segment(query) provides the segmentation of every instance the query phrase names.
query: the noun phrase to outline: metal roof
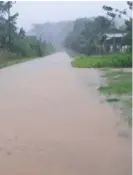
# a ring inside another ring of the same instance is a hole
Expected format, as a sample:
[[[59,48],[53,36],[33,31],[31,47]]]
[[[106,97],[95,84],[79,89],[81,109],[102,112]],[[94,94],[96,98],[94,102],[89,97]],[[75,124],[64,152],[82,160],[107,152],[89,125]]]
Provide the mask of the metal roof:
[[[105,39],[108,40],[114,37],[117,38],[126,36],[125,35],[125,33],[116,33],[112,34],[106,34],[107,38]]]

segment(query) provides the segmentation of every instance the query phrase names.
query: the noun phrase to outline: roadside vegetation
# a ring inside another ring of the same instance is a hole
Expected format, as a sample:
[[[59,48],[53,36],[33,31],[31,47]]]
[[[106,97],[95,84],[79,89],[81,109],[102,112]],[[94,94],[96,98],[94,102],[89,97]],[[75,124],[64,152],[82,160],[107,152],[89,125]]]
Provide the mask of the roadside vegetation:
[[[35,37],[36,36],[27,36],[25,31],[22,27],[20,28],[17,27],[17,19],[19,15],[19,13],[12,14],[11,11],[13,6],[15,2],[13,1],[0,1],[0,68],[3,67],[11,65],[15,63],[22,62],[26,60],[31,59],[37,57],[41,57],[55,51],[53,46],[51,46],[53,45],[45,42],[45,41]]]
[[[107,84],[106,85],[104,84],[99,87],[99,92],[100,90],[101,94],[105,96],[107,101],[117,107],[120,108],[125,117],[124,119],[127,120],[130,125],[132,124],[132,69],[115,69],[110,68],[108,69],[102,69],[103,73],[104,71],[103,77],[106,81]]]
[[[127,4],[125,6],[126,9],[128,6],[128,12],[124,9],[116,9],[109,6],[104,5],[103,8],[106,14],[106,18],[105,16],[97,16],[91,19],[89,18],[83,18],[77,19],[75,20],[73,30],[69,33],[64,42],[65,47],[74,51],[81,54],[90,55],[104,55],[111,52],[115,53],[120,51],[121,48],[121,51],[123,46],[127,46],[126,50],[125,51],[131,52],[132,48],[132,18],[131,14],[132,10],[132,2],[127,0]],[[119,26],[117,26],[117,21],[119,24],[118,20],[122,20],[124,24],[125,25]],[[112,49],[110,49],[110,44],[112,47]]]
[[[106,55],[99,57],[83,56],[76,57],[72,62],[72,66],[74,67],[89,68],[93,68],[91,67],[95,68],[110,67],[132,67],[132,57],[131,53],[120,53],[118,54],[112,54]]]
[[[27,58],[15,58],[11,59],[9,58],[2,60],[0,60],[0,69],[5,67],[12,66],[12,65],[24,62],[29,61],[37,58],[35,57],[27,57],[29,58],[25,57]]]
[[[106,77],[107,78],[108,86],[104,87],[104,86],[99,88],[99,89],[102,93],[110,95],[113,94],[117,94],[119,95],[127,93],[131,93],[132,91],[132,72],[125,72],[121,70],[116,70],[114,69],[113,71],[113,69],[109,71],[105,71],[105,73],[104,77]]]
[[[106,101],[121,110],[129,124],[131,125],[132,121],[132,69],[131,71],[132,65],[132,51],[131,53],[132,45],[132,17],[129,17],[126,10],[117,9],[107,6],[103,6],[103,8],[107,14],[108,18],[101,16],[96,17],[94,20],[82,19],[75,21],[75,26],[73,30],[67,38],[66,41],[66,46],[71,48],[75,50],[80,53],[80,54],[73,59],[71,63],[73,67],[84,68],[95,68],[100,69],[103,75],[101,78],[105,81],[99,88],[100,93],[105,97]],[[120,40],[116,37],[117,38],[113,37],[112,40],[110,38],[110,43],[107,44],[108,40],[106,40],[107,36],[106,33],[112,33],[113,35],[117,33],[125,33],[125,35],[120,35],[122,36]],[[118,29],[114,23],[114,20],[116,17],[121,18],[125,21],[125,25],[119,28]],[[132,2],[127,0],[128,9],[132,10]],[[126,45],[128,49],[124,50],[124,53],[121,48]],[[108,50],[108,45],[112,45],[112,50]],[[80,25],[80,30],[79,31],[79,23],[82,24],[82,29]],[[80,55],[81,53],[84,55]]]
[[[75,59],[72,62],[73,67],[84,68],[100,68],[101,72],[102,72],[103,76],[100,77],[105,80],[105,84],[101,85],[99,88],[101,95],[105,96],[106,101],[108,102],[115,107],[121,110],[122,114],[123,114],[124,118],[129,124],[131,127],[132,121],[132,57],[131,53],[128,53],[124,54],[118,54],[106,55],[102,57],[92,57],[82,56]]]

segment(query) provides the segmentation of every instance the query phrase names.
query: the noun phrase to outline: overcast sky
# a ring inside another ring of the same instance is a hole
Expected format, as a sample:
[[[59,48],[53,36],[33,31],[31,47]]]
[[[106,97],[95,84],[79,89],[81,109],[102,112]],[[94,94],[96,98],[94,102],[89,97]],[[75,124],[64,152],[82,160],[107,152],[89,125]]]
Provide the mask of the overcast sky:
[[[44,23],[49,21],[53,22],[63,20],[71,20],[75,19],[79,17],[91,17],[100,15],[104,15],[106,13],[102,10],[102,6],[105,5],[109,5],[116,8],[122,9],[127,8],[126,3],[126,1],[87,1],[60,1],[17,1],[12,10],[13,14],[15,12],[19,12],[19,16],[17,22],[19,27],[21,26],[25,28],[25,30],[29,30],[32,24],[35,23]]]

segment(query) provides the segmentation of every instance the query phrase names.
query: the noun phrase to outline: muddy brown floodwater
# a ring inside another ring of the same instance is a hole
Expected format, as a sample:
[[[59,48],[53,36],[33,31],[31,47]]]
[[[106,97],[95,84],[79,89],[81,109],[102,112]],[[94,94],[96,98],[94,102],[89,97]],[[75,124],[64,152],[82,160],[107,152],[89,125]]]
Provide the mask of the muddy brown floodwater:
[[[0,70],[0,175],[131,175],[131,138],[120,136],[119,130],[117,127],[119,117],[109,105],[100,102],[95,86],[99,80],[96,75],[96,70],[92,69],[84,70],[75,69],[70,66],[70,59],[66,53],[57,53],[50,56],[5,68]],[[85,86],[85,77],[86,75],[88,80],[87,89]]]

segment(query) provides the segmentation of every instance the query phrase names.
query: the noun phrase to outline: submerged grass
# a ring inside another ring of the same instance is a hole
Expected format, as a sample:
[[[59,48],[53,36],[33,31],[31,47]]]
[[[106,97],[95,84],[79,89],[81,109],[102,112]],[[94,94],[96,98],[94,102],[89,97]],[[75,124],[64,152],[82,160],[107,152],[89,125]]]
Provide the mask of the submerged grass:
[[[108,86],[102,86],[99,88],[100,92],[106,96],[107,96],[107,101],[110,103],[114,103],[119,106],[122,110],[122,114],[123,113],[125,117],[126,115],[126,119],[128,122],[130,126],[132,123],[132,72],[125,72],[121,70],[115,71],[117,70],[111,69],[112,70],[107,69],[109,70],[104,70],[105,74],[102,76],[106,79]]]
[[[109,72],[105,73],[105,77],[107,78],[108,86],[106,87],[103,86],[98,89],[103,93],[108,94],[122,94],[131,93],[132,91],[132,73],[130,72],[126,72],[117,71],[113,72]]]
[[[21,63],[35,59],[37,58],[35,57],[30,58],[32,57],[28,58],[24,58],[9,60],[0,60],[0,69],[6,67],[11,66],[15,64]]]

